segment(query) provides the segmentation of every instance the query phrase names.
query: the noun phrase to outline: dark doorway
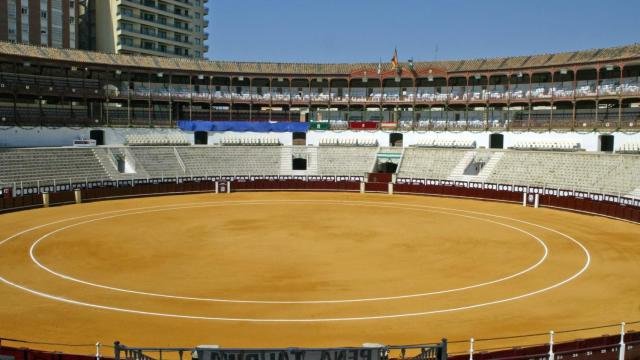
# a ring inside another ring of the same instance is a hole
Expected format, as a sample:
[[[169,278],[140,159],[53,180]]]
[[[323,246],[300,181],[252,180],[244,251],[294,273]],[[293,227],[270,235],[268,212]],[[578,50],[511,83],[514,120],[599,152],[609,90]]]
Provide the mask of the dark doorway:
[[[383,163],[378,163],[377,170],[377,172],[382,173],[395,173],[397,169],[398,165],[398,164],[391,162],[381,162]]]
[[[395,147],[402,147],[403,145],[403,134],[399,133],[391,133],[389,138],[390,146]]]
[[[614,150],[614,136],[609,134],[604,134],[599,136],[599,151],[606,152],[613,152]]]
[[[90,139],[94,140],[96,141],[96,145],[104,145],[104,131],[102,130],[90,130]]]
[[[489,144],[489,148],[494,149],[503,149],[504,147],[504,135],[502,134],[490,134]]]
[[[307,159],[301,158],[293,158],[292,161],[292,169],[295,170],[307,170]]]
[[[302,132],[293,132],[292,135],[292,144],[295,145],[306,145],[306,133]]]
[[[208,143],[208,133],[205,131],[198,131],[194,132],[194,144],[199,145],[207,145]]]

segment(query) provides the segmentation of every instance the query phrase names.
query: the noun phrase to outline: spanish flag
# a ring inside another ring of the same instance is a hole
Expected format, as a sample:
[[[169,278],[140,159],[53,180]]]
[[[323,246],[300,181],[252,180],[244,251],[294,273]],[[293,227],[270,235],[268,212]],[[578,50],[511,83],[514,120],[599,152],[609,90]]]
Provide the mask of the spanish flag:
[[[394,49],[394,54],[392,60],[391,58],[392,67],[394,70],[398,68],[398,61],[397,48]]]

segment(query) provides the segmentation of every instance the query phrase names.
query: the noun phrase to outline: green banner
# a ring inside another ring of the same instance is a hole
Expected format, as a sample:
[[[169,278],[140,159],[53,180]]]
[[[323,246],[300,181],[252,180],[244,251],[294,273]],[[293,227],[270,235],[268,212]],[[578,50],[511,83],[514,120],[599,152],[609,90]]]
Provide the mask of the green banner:
[[[329,122],[310,122],[309,125],[309,130],[328,130],[329,128]]]

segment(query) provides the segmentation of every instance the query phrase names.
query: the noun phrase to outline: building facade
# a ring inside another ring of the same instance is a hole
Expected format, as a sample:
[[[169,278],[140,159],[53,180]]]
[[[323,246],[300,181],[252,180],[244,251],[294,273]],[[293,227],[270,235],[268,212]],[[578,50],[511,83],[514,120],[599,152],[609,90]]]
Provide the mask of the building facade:
[[[309,121],[311,128],[320,130],[451,131],[621,132],[640,132],[640,44],[553,54],[401,64],[395,69],[384,63],[378,72],[376,63],[319,64],[213,61],[204,60],[178,61],[174,58],[104,53],[36,47],[22,44],[0,43],[0,127],[79,127],[83,126],[132,127],[175,127],[178,120],[293,121]]]
[[[78,37],[81,32],[79,25],[79,19],[84,12],[86,0],[2,0],[0,4],[0,14],[8,14],[0,17],[0,41],[4,41],[61,48],[80,48]]]
[[[96,50],[109,53],[159,56],[172,57],[203,58],[208,48],[205,44],[208,35],[206,31],[208,24],[206,17],[208,13],[207,0],[102,0],[95,3],[96,42]]]

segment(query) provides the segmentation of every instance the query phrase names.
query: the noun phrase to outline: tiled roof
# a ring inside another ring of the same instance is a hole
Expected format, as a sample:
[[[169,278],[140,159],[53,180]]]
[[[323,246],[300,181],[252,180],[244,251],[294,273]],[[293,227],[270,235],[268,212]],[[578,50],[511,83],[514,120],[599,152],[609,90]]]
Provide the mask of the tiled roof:
[[[68,49],[61,49],[0,42],[0,54],[34,58],[70,61],[78,64],[82,63],[171,70],[173,69],[234,74],[312,75],[321,74],[349,74],[354,71],[377,68],[377,63],[322,64],[308,63],[283,63],[218,61],[126,55],[119,55]],[[504,57],[449,61],[425,62],[416,62],[414,67],[418,70],[433,67],[443,68],[450,72],[476,72],[525,69],[539,67],[565,66],[596,62],[612,62],[624,59],[640,59],[640,43],[619,47],[527,56]],[[382,64],[382,71],[391,71],[391,64]]]

